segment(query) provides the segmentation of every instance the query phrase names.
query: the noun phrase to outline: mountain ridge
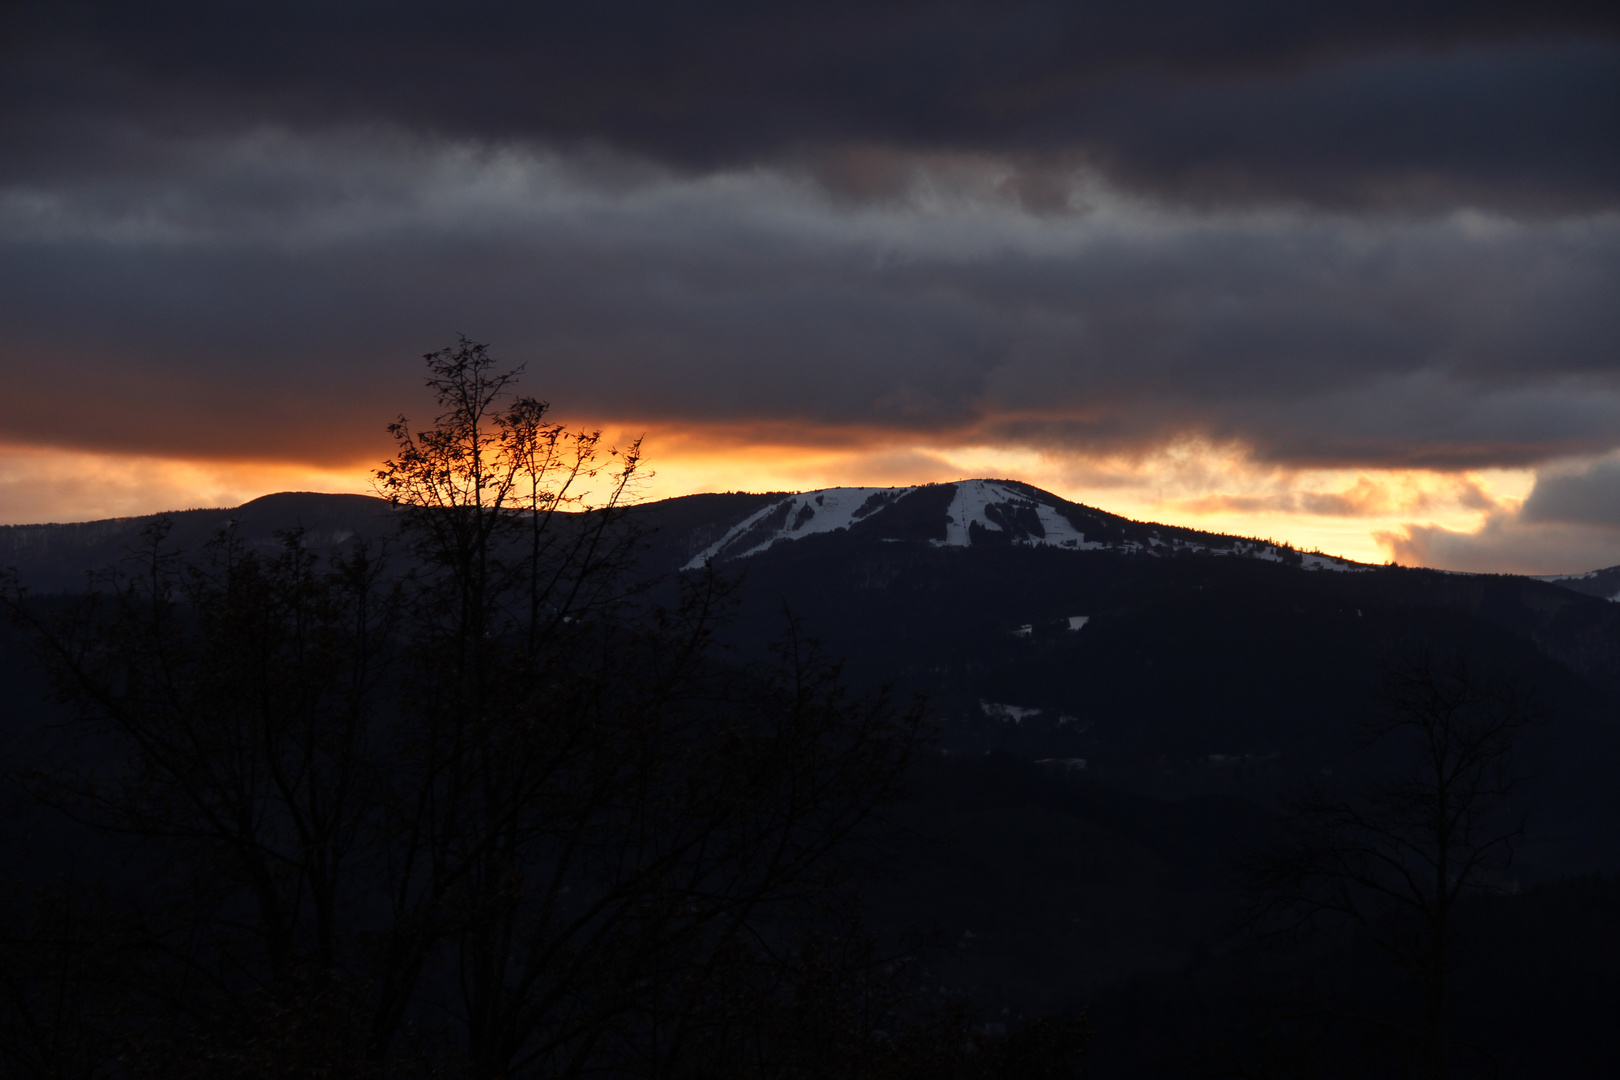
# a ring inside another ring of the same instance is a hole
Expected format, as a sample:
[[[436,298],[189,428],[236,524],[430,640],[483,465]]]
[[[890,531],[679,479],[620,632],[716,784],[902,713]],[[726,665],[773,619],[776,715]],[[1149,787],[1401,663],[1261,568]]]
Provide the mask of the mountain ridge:
[[[657,534],[651,541],[661,568],[691,570],[710,560],[717,565],[748,559],[778,544],[839,532],[870,536],[885,542],[922,542],[938,547],[1024,546],[1156,556],[1189,555],[1237,556],[1287,564],[1306,570],[1363,571],[1379,566],[1278,541],[1129,518],[1069,500],[1017,480],[976,478],[908,486],[819,488],[800,492],[723,492],[677,496],[635,505]],[[0,569],[14,567],[23,583],[36,591],[61,591],[82,585],[84,573],[109,569],[138,545],[143,532],[160,521],[170,523],[169,539],[182,550],[197,547],[225,527],[237,528],[251,546],[269,549],[286,529],[303,529],[307,542],[332,549],[358,536],[382,540],[392,530],[394,510],[385,499],[369,495],[279,491],[230,508],[203,508],[66,523],[0,525]],[[1604,600],[1620,601],[1620,565],[1569,574],[1522,576]]]
[[[1464,656],[1484,674],[1537,689],[1547,717],[1521,740],[1529,780],[1516,806],[1533,813],[1504,888],[1620,870],[1620,790],[1611,780],[1620,756],[1620,607],[1597,595],[1605,570],[1545,580],[1513,575],[1469,575],[1339,560],[1359,572],[1305,572],[1312,556],[1280,544],[1122,518],[1010,480],[977,480],[902,488],[694,494],[639,505],[649,602],[667,603],[683,567],[708,563],[728,583],[715,654],[739,666],[766,656],[788,625],[834,658],[851,693],[921,701],[936,739],[912,775],[913,796],[895,811],[914,837],[874,879],[865,917],[886,942],[933,924],[951,930],[952,949],[927,961],[940,982],[993,1009],[1056,1011],[1135,978],[1174,977],[1217,944],[1229,856],[1268,835],[1280,798],[1303,783],[1354,775],[1357,725],[1377,711],[1380,673],[1411,655]],[[258,551],[280,543],[276,533],[302,527],[306,544],[336,550],[356,538],[390,536],[398,513],[377,497],[282,493],[229,509],[0,529],[0,567],[27,556],[36,582],[80,583],[86,571],[116,563],[153,523],[168,517],[174,546],[194,549],[223,527]],[[0,624],[1,734],[41,728],[53,718],[20,630]]]
[[[1131,519],[1064,499],[1042,489],[1014,480],[982,478],[904,487],[838,487],[783,494],[751,514],[697,554],[683,568],[694,569],[709,561],[725,562],[757,555],[777,543],[826,532],[869,530],[886,542],[923,541],[937,547],[1047,546],[1076,551],[1110,550],[1127,553],[1237,555],[1291,563],[1306,569],[1361,570],[1370,565],[1318,552],[1304,552],[1285,543]]]

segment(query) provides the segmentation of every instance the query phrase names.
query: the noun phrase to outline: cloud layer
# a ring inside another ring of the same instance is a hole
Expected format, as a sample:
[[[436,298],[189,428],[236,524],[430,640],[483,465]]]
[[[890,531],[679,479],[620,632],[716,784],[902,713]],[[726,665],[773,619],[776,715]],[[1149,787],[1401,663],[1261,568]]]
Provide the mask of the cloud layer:
[[[185,167],[161,178],[13,191],[0,209],[0,315],[9,329],[0,424],[7,439],[205,455],[267,454],[327,462],[360,452],[416,376],[408,359],[463,329],[495,342],[502,356],[531,362],[536,386],[581,414],[636,420],[794,427],[804,439],[1000,441],[1096,454],[1191,435],[1249,446],[1259,458],[1299,465],[1448,468],[1518,465],[1609,448],[1620,429],[1614,350],[1620,329],[1620,217],[1610,213],[1524,222],[1471,210],[1406,218],[1293,210],[1185,211],[1143,201],[1074,175],[1066,214],[1037,214],[997,194],[994,165],[961,166],[954,175],[919,174],[903,196],[850,208],[811,182],[757,170],[688,178],[623,163],[472,149],[358,132],[317,142],[280,132],[175,153]],[[68,428],[61,384],[28,376],[43,366],[80,373]]]
[[[863,462],[873,482],[990,451],[1080,476],[1103,460],[1163,461],[1166,446],[1206,446],[1233,479],[1164,497],[1190,513],[1378,520],[1391,552],[1451,552],[1464,510],[1524,537],[1615,525],[1608,458],[1620,439],[1620,23],[1598,5],[1237,3],[919,5],[896,3],[487,5],[23,4],[7,7],[0,38],[0,444],[334,470],[379,456],[386,419],[422,407],[414,358],[463,332],[489,342],[573,419]],[[1469,476],[1487,469],[1542,470],[1522,510],[1484,489],[1469,509]],[[1338,470],[1331,484],[1250,482],[1265,471]],[[1406,469],[1447,509],[1443,522],[1399,490]]]
[[[1295,197],[1356,204],[1452,197],[1559,205],[1610,204],[1620,164],[1614,136],[1620,103],[1615,46],[1620,19],[1604,4],[1423,3],[1246,0],[1218,5],[1182,0],[1135,4],[1068,2],[921,4],[906,0],[656,3],[645,0],[596,0],[590,3],[195,3],[24,3],[10,8],[3,122],[13,177],[150,164],[129,128],[218,133],[269,123],[304,129],[351,123],[396,125],[453,139],[609,145],[625,152],[699,170],[804,157],[832,159],[826,174],[862,186],[873,178],[836,168],[839,147],[1025,155],[1036,166],[1081,159],[1132,189],[1196,197]]]

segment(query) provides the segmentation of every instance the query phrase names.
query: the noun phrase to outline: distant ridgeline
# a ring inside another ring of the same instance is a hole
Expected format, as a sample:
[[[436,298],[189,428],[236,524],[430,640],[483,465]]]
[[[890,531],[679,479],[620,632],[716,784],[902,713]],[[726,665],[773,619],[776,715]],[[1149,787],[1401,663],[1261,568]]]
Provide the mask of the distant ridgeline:
[[[696,569],[709,562],[717,566],[763,553],[780,543],[844,533],[852,540],[924,544],[936,548],[1023,547],[1154,556],[1238,556],[1311,570],[1364,571],[1373,567],[1329,554],[1301,552],[1285,544],[1129,519],[1075,503],[1018,481],[979,479],[895,488],[832,488],[801,493],[693,495],[647,503],[634,510],[653,530],[649,543],[655,569]],[[162,519],[170,523],[167,546],[182,551],[197,549],[222,529],[233,528],[253,549],[272,550],[285,530],[301,529],[307,546],[337,549],[358,537],[380,541],[394,534],[395,513],[385,500],[369,496],[287,492],[265,496],[235,508],[190,510],[79,523],[0,526],[0,568],[15,567],[24,585],[40,593],[82,588],[87,573],[115,568],[141,547],[143,532]],[[1619,566],[1577,574],[1545,576],[1535,579],[1602,599],[1620,600]]]
[[[287,492],[265,496],[235,508],[189,510],[78,523],[0,526],[0,569],[15,568],[23,585],[38,594],[83,589],[88,575],[130,565],[129,560],[142,549],[144,534],[157,523],[166,521],[171,525],[164,546],[182,552],[197,551],[223,529],[231,529],[254,550],[269,552],[281,546],[276,534],[302,528],[306,546],[338,550],[358,536],[380,539],[393,534],[394,512],[386,500],[360,495]]]
[[[918,542],[940,547],[1036,546],[1081,551],[1109,551],[1155,555],[1188,554],[1236,555],[1289,564],[1307,569],[1358,570],[1364,567],[1345,559],[1297,552],[1289,546],[1131,520],[1067,501],[1034,487],[1014,481],[980,479],[901,488],[836,488],[775,497],[697,552],[685,566],[691,570],[710,560],[721,562],[759,554],[778,542],[841,531],[889,542]]]
[[[1581,574],[1543,576],[1536,579],[1548,582],[1579,592],[1611,601],[1620,602],[1620,565]]]

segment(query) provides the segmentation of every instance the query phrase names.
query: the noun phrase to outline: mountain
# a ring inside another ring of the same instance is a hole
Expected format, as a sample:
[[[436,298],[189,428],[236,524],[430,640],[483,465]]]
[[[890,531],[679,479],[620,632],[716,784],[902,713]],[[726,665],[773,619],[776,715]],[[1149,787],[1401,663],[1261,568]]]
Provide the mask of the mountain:
[[[730,645],[744,655],[780,634],[786,610],[841,658],[855,686],[926,695],[941,751],[919,768],[902,822],[919,838],[870,886],[871,924],[897,933],[914,925],[938,929],[945,948],[926,971],[941,987],[1014,1015],[1097,1001],[1098,1047],[1163,1043],[1190,1017],[1206,1017],[1216,1030],[1253,1019],[1191,998],[1189,972],[1214,1002],[1253,1000],[1255,975],[1237,958],[1219,960],[1231,916],[1229,876],[1235,855],[1270,835],[1280,794],[1354,771],[1358,722],[1377,714],[1382,674],[1417,653],[1464,653],[1480,672],[1527,688],[1541,707],[1541,721],[1520,740],[1527,825],[1505,888],[1525,890],[1523,902],[1504,897],[1497,964],[1470,958],[1469,981],[1478,996],[1544,1016],[1539,999],[1562,978],[1544,974],[1540,962],[1592,986],[1586,951],[1538,952],[1534,918],[1576,876],[1620,871],[1620,606],[1562,581],[1364,565],[1260,541],[1127,520],[1012,482],[989,480],[896,489],[837,489],[736,501],[705,517],[696,504],[678,510],[704,522],[664,548],[664,567],[710,567],[742,581]],[[1146,1051],[1105,1064],[1100,1050],[1092,1075],[1142,1075]],[[1588,930],[1603,925],[1598,909],[1617,894],[1603,879],[1586,878],[1603,898],[1581,916]],[[1591,1017],[1615,992],[1594,988],[1568,1014]],[[1548,1061],[1548,1048],[1528,1033],[1515,1035],[1529,1060]],[[1617,959],[1616,950],[1592,947],[1591,956]]]
[[[722,566],[766,552],[779,543],[838,533],[887,543],[918,542],[941,548],[1048,547],[1079,552],[1104,551],[1160,557],[1184,555],[1238,556],[1311,570],[1366,571],[1374,566],[1319,552],[1301,552],[1285,544],[1130,519],[1078,504],[1018,481],[979,479],[895,488],[834,488],[798,493],[724,493],[676,497],[642,505],[634,511],[647,526],[648,569],[689,571],[709,562]],[[68,524],[0,525],[0,568],[15,568],[26,585],[39,593],[81,588],[86,573],[112,569],[140,547],[146,530],[164,522],[169,545],[179,550],[195,550],[224,528],[231,528],[253,548],[271,551],[283,531],[302,530],[306,544],[334,550],[358,537],[377,541],[393,535],[394,510],[385,500],[369,496],[287,492],[260,497],[238,507],[199,509]],[[1580,574],[1544,576],[1533,579],[1591,596],[1620,601],[1619,566]]]
[[[742,656],[757,655],[792,616],[844,664],[854,686],[926,696],[945,751],[965,755],[997,750],[1154,798],[1225,792],[1265,798],[1300,775],[1335,767],[1354,718],[1371,710],[1380,671],[1405,651],[1462,648],[1541,688],[1560,712],[1582,720],[1548,729],[1542,749],[1574,770],[1608,770],[1611,762],[1573,748],[1611,739],[1620,691],[1620,606],[1606,602],[1614,570],[1548,580],[1367,565],[1269,542],[1133,520],[1070,502],[1016,481],[983,479],[899,488],[836,488],[802,493],[693,495],[637,506],[632,516],[645,534],[642,574],[667,577],[706,566],[740,581],[727,641]],[[227,527],[252,547],[270,549],[288,529],[301,529],[305,544],[336,551],[359,538],[380,541],[392,534],[395,512],[386,501],[362,496],[283,492],[238,507],[79,524],[0,527],[0,566],[16,566],[21,583],[39,594],[82,587],[86,573],[117,566],[159,519],[168,521],[167,543],[188,551]],[[1557,817],[1585,823],[1565,833],[1585,835],[1612,817],[1620,852],[1620,806],[1592,812],[1572,793],[1606,785],[1592,776],[1551,799]]]
[[[695,569],[708,562],[724,563],[757,555],[782,542],[839,532],[889,543],[912,542],[947,548],[1017,546],[1156,555],[1201,554],[1239,556],[1286,563],[1306,569],[1357,570],[1363,566],[1338,557],[1300,553],[1284,545],[1132,520],[1067,501],[1037,488],[1014,481],[981,479],[899,488],[837,488],[762,498],[759,506],[695,552],[682,569]]]
[[[1546,872],[1614,865],[1620,846],[1620,802],[1607,794],[1609,773],[1620,761],[1620,607],[1553,581],[1359,564],[1277,544],[1123,519],[1011,481],[978,480],[913,488],[851,489],[653,505],[649,513],[672,513],[655,557],[665,568],[708,566],[743,581],[731,641],[744,654],[779,633],[785,610],[841,657],[854,684],[926,695],[945,750],[962,755],[998,750],[1155,798],[1227,793],[1265,799],[1302,776],[1336,768],[1347,751],[1355,718],[1371,714],[1382,671],[1417,650],[1465,651],[1493,670],[1536,687],[1560,719],[1531,740],[1548,764],[1543,836],[1527,847],[1524,866],[1543,859]]]
[[[1274,829],[1279,797],[1308,778],[1339,777],[1352,768],[1357,721],[1375,713],[1381,673],[1416,652],[1465,653],[1479,670],[1534,690],[1544,718],[1522,741],[1528,823],[1509,885],[1553,888],[1563,877],[1620,871],[1620,609],[1616,569],[1548,580],[1366,565],[1285,545],[1121,518],[1010,480],[976,480],[901,488],[838,488],[802,493],[693,495],[639,506],[631,517],[645,533],[642,573],[667,578],[708,568],[738,583],[722,644],[740,660],[762,654],[791,618],[842,662],[853,689],[923,696],[939,740],[913,776],[912,799],[895,813],[911,839],[870,881],[868,922],[886,935],[933,929],[947,946],[928,961],[928,979],[993,1011],[1052,1011],[1099,999],[1099,1017],[1132,1015],[1128,990],[1204,965],[1226,927],[1225,884],[1232,857]],[[368,497],[282,494],[234,508],[173,514],[170,541],[194,548],[222,527],[265,547],[289,527],[326,550],[391,533],[394,511]],[[85,572],[114,565],[158,518],[0,528],[0,557],[36,592],[82,587]],[[37,696],[14,636],[0,642],[0,674],[13,704]]]
[[[926,696],[945,751],[962,755],[997,750],[1154,798],[1226,792],[1264,799],[1302,774],[1335,767],[1354,717],[1371,710],[1380,671],[1405,651],[1462,648],[1540,688],[1559,712],[1581,720],[1552,727],[1539,739],[1563,769],[1607,771],[1612,762],[1574,747],[1612,739],[1620,690],[1620,606],[1606,601],[1616,570],[1552,579],[1463,574],[1364,564],[1264,541],[1132,520],[1074,503],[1016,481],[983,479],[899,488],[836,488],[802,493],[693,495],[637,506],[632,516],[645,535],[642,574],[667,577],[706,566],[740,581],[727,641],[742,657],[758,654],[792,616],[844,664],[855,686]],[[305,544],[331,550],[392,535],[395,513],[386,501],[362,496],[283,492],[238,507],[79,524],[0,527],[0,566],[15,566],[22,584],[39,593],[81,588],[87,573],[117,566],[159,519],[168,521],[167,543],[188,551],[227,527],[252,547],[270,549],[288,529],[301,529]],[[1557,817],[1584,823],[1564,833],[1592,837],[1612,819],[1620,852],[1620,807],[1605,795],[1590,809],[1573,793],[1611,786],[1591,775],[1550,800]],[[1544,849],[1549,866],[1587,858]]]

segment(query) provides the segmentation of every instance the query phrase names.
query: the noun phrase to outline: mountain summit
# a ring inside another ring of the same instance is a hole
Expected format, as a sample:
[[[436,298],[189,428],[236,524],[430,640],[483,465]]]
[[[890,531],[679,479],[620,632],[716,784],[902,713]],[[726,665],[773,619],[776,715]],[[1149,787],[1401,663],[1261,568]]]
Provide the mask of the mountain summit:
[[[1367,567],[1342,558],[1300,553],[1285,545],[1136,521],[1070,502],[1033,486],[1010,480],[973,479],[947,483],[888,488],[830,488],[778,497],[753,511],[695,554],[685,565],[686,569],[758,555],[778,543],[838,532],[868,535],[887,542],[921,542],[937,547],[1021,546],[1161,555],[1200,553],[1243,556],[1319,570],[1361,570]]]

